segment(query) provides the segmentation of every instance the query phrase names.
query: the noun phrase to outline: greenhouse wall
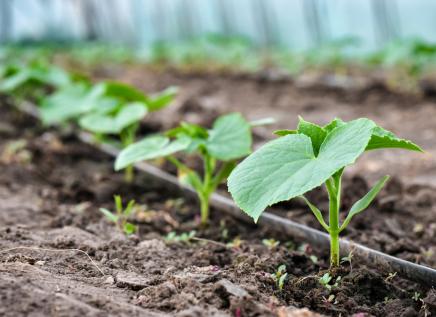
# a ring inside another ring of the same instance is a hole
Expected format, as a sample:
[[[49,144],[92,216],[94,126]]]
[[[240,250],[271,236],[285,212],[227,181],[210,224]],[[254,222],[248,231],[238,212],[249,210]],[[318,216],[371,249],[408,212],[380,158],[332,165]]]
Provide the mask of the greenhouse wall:
[[[242,35],[262,46],[277,46],[298,49],[303,49],[336,39],[347,37],[354,37],[360,40],[361,47],[369,50],[378,48],[388,41],[400,37],[418,37],[430,41],[436,41],[436,2],[429,0],[282,0],[102,0],[1,0],[0,4],[0,40],[4,42],[29,40],[33,41],[48,40],[98,40],[142,46],[147,46],[159,40],[176,41],[194,37],[207,33],[218,33],[230,36]]]

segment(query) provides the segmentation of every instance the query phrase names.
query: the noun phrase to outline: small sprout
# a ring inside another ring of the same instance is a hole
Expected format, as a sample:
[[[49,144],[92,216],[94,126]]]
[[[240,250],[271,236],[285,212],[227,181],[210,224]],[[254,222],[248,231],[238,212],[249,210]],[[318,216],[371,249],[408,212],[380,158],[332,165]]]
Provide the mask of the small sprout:
[[[116,210],[116,213],[112,213],[112,212],[105,208],[100,208],[100,210],[108,220],[116,224],[117,228],[124,232],[127,235],[131,235],[137,231],[137,227],[133,224],[127,221],[135,208],[135,201],[131,199],[124,209],[122,202],[121,196],[115,194],[114,198]]]
[[[263,245],[267,246],[269,249],[273,249],[279,246],[280,243],[281,242],[276,240],[272,238],[270,239],[263,239],[262,241]]]
[[[317,256],[313,255],[310,255],[309,257],[311,261],[315,264],[319,263],[318,262],[318,260]]]
[[[271,274],[271,276],[275,282],[277,287],[280,291],[282,291],[288,274],[286,271],[286,265],[282,264],[277,269],[275,273]]]
[[[342,178],[344,169],[355,162],[365,151],[387,148],[396,148],[414,151],[423,152],[421,148],[408,140],[400,139],[391,132],[379,127],[371,120],[362,118],[347,122],[335,119],[323,127],[307,121],[300,117],[299,123],[296,130],[281,130],[276,133],[281,137],[267,143],[243,160],[231,173],[228,179],[228,189],[237,205],[257,222],[262,213],[267,207],[283,201],[299,197],[306,203],[322,227],[330,235],[330,263],[332,267],[340,265],[339,235],[346,229],[352,218],[367,209],[388,180],[388,176],[382,177],[368,193],[356,202],[349,211],[345,219],[341,224],[340,217]],[[329,198],[329,222],[325,222],[323,212],[310,202],[304,195],[309,191],[324,184]]]
[[[226,244],[227,247],[230,248],[235,249],[239,249],[241,246],[243,242],[243,240],[241,240],[239,236],[238,236],[233,239],[233,240]]]
[[[328,302],[333,303],[334,299],[335,299],[335,295],[334,294],[330,294],[327,300]]]
[[[344,257],[341,258],[341,262],[339,263],[343,264],[348,262],[350,266],[350,270],[352,270],[352,259],[354,255],[353,256],[353,251],[350,251],[348,255]]]
[[[341,280],[341,276],[338,276],[335,281],[334,284],[330,284],[333,279],[333,278],[329,273],[325,273],[322,277],[319,278],[319,283],[329,290],[330,292],[333,288],[338,287],[339,283]]]
[[[397,275],[397,272],[394,272],[393,274],[391,271],[385,279],[386,282],[393,280]]]
[[[181,242],[184,243],[189,244],[193,239],[195,237],[196,231],[193,230],[189,232],[184,232],[178,235],[177,233],[173,231],[167,234],[166,238],[165,236],[165,241],[169,243]]]
[[[415,291],[413,296],[412,297],[413,300],[416,301],[420,301],[421,299],[421,295],[420,293]]]

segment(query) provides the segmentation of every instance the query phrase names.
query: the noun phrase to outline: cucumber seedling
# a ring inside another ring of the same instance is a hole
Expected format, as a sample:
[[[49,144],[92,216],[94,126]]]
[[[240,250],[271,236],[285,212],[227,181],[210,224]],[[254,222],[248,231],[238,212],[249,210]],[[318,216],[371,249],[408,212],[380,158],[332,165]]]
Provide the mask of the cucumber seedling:
[[[250,153],[252,144],[251,125],[238,112],[219,117],[214,123],[212,129],[208,130],[195,124],[183,123],[178,127],[168,131],[163,135],[157,135],[146,138],[125,148],[118,156],[115,163],[115,170],[120,170],[136,162],[161,158],[165,158],[178,169],[179,181],[190,186],[196,191],[201,207],[201,224],[207,224],[209,216],[209,200],[211,195],[230,173],[236,164],[236,160],[244,157]],[[203,161],[203,172],[202,176],[173,155],[178,152],[183,152],[189,155],[198,155]]]
[[[141,121],[149,111],[156,111],[168,105],[173,99],[176,93],[176,88],[172,87],[162,92],[154,97],[149,97],[129,85],[114,82],[101,83],[103,93],[102,98],[114,101],[110,104],[97,108],[90,112],[82,116],[79,120],[79,125],[84,129],[94,133],[97,139],[102,139],[107,135],[117,135],[121,143],[121,148],[125,148],[135,142],[137,131]],[[125,180],[129,183],[133,181],[133,165],[128,165],[125,170]]]
[[[275,133],[281,137],[267,143],[244,160],[234,169],[228,179],[228,188],[237,205],[257,222],[258,218],[268,206],[300,196],[306,203],[321,225],[330,234],[330,266],[339,266],[340,262],[339,243],[339,234],[346,229],[352,218],[367,208],[388,180],[388,176],[382,177],[369,192],[352,206],[344,221],[340,225],[339,212],[341,204],[341,181],[345,167],[355,162],[358,157],[366,151],[385,148],[397,148],[415,151],[422,151],[420,147],[409,141],[397,137],[392,133],[378,126],[371,120],[363,118],[347,122],[336,119],[323,127],[306,121],[300,118],[297,130],[280,130]],[[327,190],[329,199],[329,225],[325,222],[321,211],[307,199],[303,196],[306,192],[324,184]]]
[[[130,200],[125,208],[123,207],[122,200],[121,196],[115,194],[114,199],[116,212],[114,213],[105,208],[100,208],[100,210],[109,221],[115,223],[116,227],[127,235],[130,235],[136,232],[137,228],[134,224],[128,222],[128,219],[134,210],[135,206],[135,200]]]

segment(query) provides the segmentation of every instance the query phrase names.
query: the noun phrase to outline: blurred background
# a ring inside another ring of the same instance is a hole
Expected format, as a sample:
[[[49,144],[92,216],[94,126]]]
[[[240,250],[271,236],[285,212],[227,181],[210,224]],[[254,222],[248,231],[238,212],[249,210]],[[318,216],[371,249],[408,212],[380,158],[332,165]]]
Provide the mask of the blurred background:
[[[67,0],[1,0],[0,5],[0,38],[1,42],[20,41],[61,41],[96,40],[127,44],[138,47],[147,47],[159,41],[179,41],[189,39],[210,33],[218,33],[227,36],[242,36],[260,46],[303,49],[346,37],[357,39],[362,50],[371,50],[380,48],[388,42],[398,38],[417,37],[429,41],[436,41],[436,3],[431,0],[356,0],[352,1],[342,0],[213,0]]]

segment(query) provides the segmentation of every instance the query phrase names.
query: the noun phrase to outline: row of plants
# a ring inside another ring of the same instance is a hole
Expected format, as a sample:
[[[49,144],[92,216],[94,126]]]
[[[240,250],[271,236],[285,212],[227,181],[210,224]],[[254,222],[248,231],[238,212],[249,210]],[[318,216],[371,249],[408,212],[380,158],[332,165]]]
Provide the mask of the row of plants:
[[[9,58],[39,56],[51,61],[56,53],[73,59],[74,63],[78,61],[86,67],[107,61],[116,63],[143,62],[155,65],[172,65],[181,69],[198,70],[210,69],[215,70],[244,71],[253,72],[272,67],[284,70],[293,76],[299,76],[309,71],[342,75],[358,72],[376,72],[380,69],[384,71],[387,86],[395,90],[405,90],[411,92],[419,92],[419,81],[424,77],[434,74],[436,62],[436,44],[417,38],[398,39],[388,43],[382,48],[376,51],[366,51],[361,48],[360,41],[353,37],[346,37],[328,42],[317,47],[301,50],[292,50],[278,47],[270,48],[261,48],[247,38],[239,36],[226,36],[218,34],[207,34],[202,36],[180,42],[157,42],[146,50],[135,50],[95,43],[84,45],[70,45],[66,47],[50,43],[43,45],[12,45],[0,51],[0,56]]]
[[[160,110],[169,105],[176,95],[177,90],[174,86],[152,95],[148,95],[129,85],[111,81],[94,83],[83,76],[66,72],[62,69],[39,61],[35,61],[24,64],[8,64],[1,73],[0,90],[19,102],[23,99],[35,101],[43,124],[63,126],[72,122],[94,135],[97,142],[109,142],[118,146],[121,150],[114,164],[115,170],[125,170],[125,182],[133,181],[133,163],[151,160],[167,161],[176,167],[180,182],[193,188],[197,194],[200,205],[201,225],[206,226],[209,220],[209,198],[217,189],[219,185],[227,181],[228,189],[236,204],[257,222],[262,213],[268,206],[294,198],[304,199],[313,214],[330,236],[330,263],[332,267],[340,265],[339,236],[354,217],[367,208],[388,180],[388,175],[379,180],[370,191],[352,206],[344,221],[340,224],[339,213],[341,202],[341,180],[345,168],[355,162],[364,152],[378,149],[395,148],[414,151],[422,151],[420,147],[410,141],[399,138],[365,117],[347,122],[336,118],[323,127],[300,118],[297,130],[279,130],[274,133],[279,137],[267,143],[252,153],[252,130],[253,126],[271,123],[270,118],[249,123],[240,113],[232,113],[219,116],[210,129],[182,121],[177,127],[167,131],[146,136],[138,141],[138,129],[148,112]],[[135,203],[131,201],[124,208],[120,196],[115,196],[116,214],[104,208],[101,212],[127,234],[135,233],[136,227],[127,221]],[[303,196],[310,190],[325,185],[329,198],[328,223],[324,219],[324,213]],[[190,156],[201,159],[204,168],[197,170],[186,164],[185,158]]]

